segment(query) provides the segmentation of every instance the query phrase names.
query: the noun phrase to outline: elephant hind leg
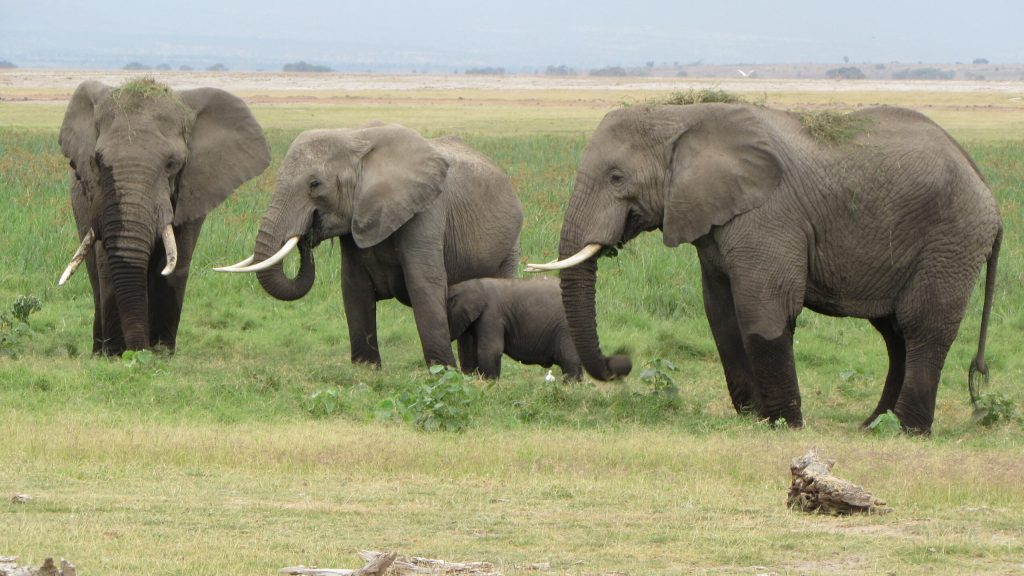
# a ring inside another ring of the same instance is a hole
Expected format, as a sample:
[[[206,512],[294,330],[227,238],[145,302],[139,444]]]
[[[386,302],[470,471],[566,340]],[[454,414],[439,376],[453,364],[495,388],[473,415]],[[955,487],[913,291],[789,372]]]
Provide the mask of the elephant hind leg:
[[[905,337],[906,357],[904,382],[893,410],[899,419],[904,430],[912,433],[929,434],[934,416],[939,379],[949,349],[955,337],[964,314],[978,269],[949,271],[925,269],[932,274],[920,274],[910,283],[897,308],[897,321]]]
[[[903,334],[898,325],[895,315],[891,315],[886,317],[869,320],[882,336],[886,346],[889,360],[888,370],[882,394],[877,406],[870,416],[862,423],[862,427],[867,427],[880,415],[895,408],[897,400],[903,386],[906,368],[906,342]]]

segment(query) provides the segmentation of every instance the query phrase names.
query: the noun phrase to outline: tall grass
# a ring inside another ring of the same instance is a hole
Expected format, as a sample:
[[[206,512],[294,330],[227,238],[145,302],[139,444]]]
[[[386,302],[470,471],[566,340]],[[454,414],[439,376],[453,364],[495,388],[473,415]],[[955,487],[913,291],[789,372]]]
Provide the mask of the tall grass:
[[[318,279],[305,299],[285,304],[266,296],[252,276],[216,274],[210,269],[248,256],[281,159],[297,128],[268,129],[274,163],[209,215],[195,255],[176,354],[137,363],[89,356],[93,302],[84,272],[58,290],[55,280],[78,244],[67,194],[66,164],[56,145],[56,130],[0,128],[0,309],[20,294],[36,294],[43,302],[18,360],[0,359],[0,494],[27,492],[37,497],[31,505],[0,504],[0,554],[15,553],[29,559],[58,552],[77,561],[83,574],[267,573],[294,563],[353,566],[355,547],[377,547],[455,559],[496,560],[506,574],[526,574],[531,563],[548,561],[558,573],[671,574],[690,571],[825,573],[1013,572],[1024,558],[1024,505],[1018,495],[1024,432],[1018,422],[983,428],[971,424],[965,374],[977,344],[981,289],[977,289],[943,372],[932,440],[869,438],[856,425],[875,407],[886,373],[883,341],[865,321],[828,318],[805,311],[798,322],[796,355],[807,427],[801,431],[776,431],[732,412],[703,309],[694,248],[665,249],[659,233],[645,234],[599,265],[598,325],[606,351],[627,350],[638,367],[659,357],[675,363],[679,397],[665,399],[634,375],[612,383],[546,384],[543,369],[504,361],[502,381],[476,384],[483,392],[472,407],[470,430],[462,435],[425,435],[401,424],[373,424],[377,403],[428,379],[410,310],[392,301],[378,305],[383,370],[351,365],[339,285],[340,249],[329,242],[317,248]],[[1006,229],[988,348],[990,388],[1023,403],[1024,361],[1018,346],[1024,319],[1021,201],[1024,194],[1024,145],[1018,140],[975,140],[966,143],[999,198]],[[555,257],[561,220],[586,138],[582,133],[481,135],[470,131],[463,138],[497,162],[511,177],[524,204],[523,263]],[[808,517],[784,511],[788,459],[816,443],[841,462],[837,471],[875,490],[897,509],[893,516],[842,520]],[[337,405],[326,418],[305,409],[312,393],[336,390]]]

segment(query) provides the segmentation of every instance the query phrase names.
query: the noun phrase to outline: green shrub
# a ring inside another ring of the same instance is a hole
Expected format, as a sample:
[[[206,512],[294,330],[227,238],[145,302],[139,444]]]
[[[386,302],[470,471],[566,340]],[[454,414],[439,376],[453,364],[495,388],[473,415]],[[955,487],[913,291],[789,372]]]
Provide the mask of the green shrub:
[[[335,386],[335,387],[323,389],[315,391],[304,399],[302,406],[305,411],[315,418],[326,418],[343,412],[346,406],[346,402],[341,390]]]
[[[462,432],[468,428],[472,407],[478,396],[478,391],[472,384],[472,378],[451,367],[432,366],[429,373],[437,378],[422,384],[410,391],[404,391],[397,395],[386,398],[377,404],[374,417],[379,420],[394,420],[399,419],[413,424],[424,431],[439,431]]]
[[[877,416],[867,427],[870,434],[882,437],[892,437],[900,434],[901,430],[900,420],[891,410]]]
[[[42,309],[41,301],[33,295],[19,295],[8,310],[0,314],[0,355],[16,357],[21,347],[24,338],[34,333],[28,323],[28,319],[30,315]]]
[[[656,358],[648,364],[647,369],[640,373],[639,377],[641,381],[648,383],[651,387],[651,394],[655,396],[672,397],[677,397],[679,394],[679,390],[674,380],[668,372],[674,372],[678,370],[676,366],[670,361],[662,358]]]
[[[993,393],[983,394],[978,398],[973,415],[972,420],[975,424],[979,424],[986,427],[992,426],[999,422],[1017,421],[1020,417],[1017,408],[1013,400],[1000,393]]]

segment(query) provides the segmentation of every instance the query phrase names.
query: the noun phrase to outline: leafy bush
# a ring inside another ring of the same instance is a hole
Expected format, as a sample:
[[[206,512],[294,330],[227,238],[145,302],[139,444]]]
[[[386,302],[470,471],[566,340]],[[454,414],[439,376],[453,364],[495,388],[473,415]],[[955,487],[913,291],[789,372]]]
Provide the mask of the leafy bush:
[[[676,366],[670,361],[662,358],[656,358],[648,364],[648,368],[641,372],[639,376],[640,380],[649,384],[652,390],[652,395],[670,397],[675,397],[679,395],[679,390],[669,372],[674,372],[678,370]]]
[[[413,424],[424,431],[440,431],[461,432],[468,428],[471,409],[479,392],[472,384],[472,378],[461,373],[457,369],[440,366],[432,366],[429,373],[437,378],[422,384],[414,389],[382,400],[376,407],[375,416],[378,420],[392,420],[399,419]]]
[[[302,405],[306,412],[315,418],[326,418],[334,415],[343,412],[346,406],[346,402],[341,390],[337,386],[330,388],[315,391],[304,399]]]
[[[23,338],[34,333],[27,322],[30,315],[42,309],[41,301],[36,297],[29,295],[19,295],[9,309],[0,315],[0,354],[12,357],[17,356]]]
[[[1017,408],[1013,400],[1000,393],[982,394],[977,400],[972,419],[974,423],[987,427],[992,426],[999,422],[1006,421],[1014,421],[1020,418]]]
[[[884,437],[892,437],[900,434],[901,430],[901,426],[898,418],[891,410],[878,416],[867,426],[868,430],[872,435]]]
[[[575,70],[572,69],[565,65],[560,65],[558,66],[548,65],[544,72],[545,75],[554,76],[566,76],[575,74]]]

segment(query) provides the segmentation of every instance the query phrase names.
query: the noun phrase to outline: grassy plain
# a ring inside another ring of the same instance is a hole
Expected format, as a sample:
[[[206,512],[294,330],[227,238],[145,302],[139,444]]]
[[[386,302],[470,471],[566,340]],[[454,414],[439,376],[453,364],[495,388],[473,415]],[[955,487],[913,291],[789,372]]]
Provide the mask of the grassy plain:
[[[610,107],[664,95],[644,92],[449,91],[311,93],[310,101],[296,101],[296,93],[247,94],[272,143],[274,164],[210,215],[197,251],[176,355],[134,364],[89,356],[92,300],[84,274],[58,290],[55,281],[77,244],[66,191],[66,163],[55,144],[62,103],[0,101],[0,307],[6,309],[20,293],[38,296],[44,309],[29,318],[34,334],[21,337],[17,357],[0,360],[0,552],[38,563],[45,555],[62,555],[79,564],[79,574],[272,574],[287,564],[355,567],[357,548],[386,549],[453,560],[491,560],[506,574],[530,574],[532,564],[547,562],[557,574],[850,574],[1017,573],[1024,569],[1024,431],[1018,421],[985,428],[972,424],[965,379],[981,320],[978,289],[943,373],[933,438],[873,437],[856,427],[876,403],[886,371],[884,346],[867,322],[801,315],[796,350],[807,425],[802,431],[775,430],[732,413],[701,305],[698,270],[693,248],[665,249],[656,233],[641,237],[601,265],[597,304],[604,347],[633,353],[635,375],[614,383],[546,384],[543,369],[504,362],[504,379],[479,387],[466,434],[423,433],[404,423],[374,421],[378,402],[428,381],[408,308],[383,302],[378,313],[384,370],[351,366],[337,276],[339,248],[327,243],[316,250],[320,278],[307,298],[291,303],[273,301],[252,277],[217,275],[210,268],[249,255],[280,158],[297,131],[314,126],[359,124],[372,118],[400,121],[430,134],[458,133],[502,166],[512,178],[527,210],[521,246],[525,262],[553,258],[562,214],[587,134]],[[1022,405],[1024,372],[1021,226],[1024,195],[1024,111],[1005,94],[892,92],[827,94],[782,91],[763,95],[769,105],[806,108],[882,103],[909,105],[933,116],[966,144],[1000,199],[1006,231],[989,343],[990,389]],[[890,515],[853,518],[814,517],[785,510],[789,461],[813,445],[838,461],[836,472],[875,491],[895,508]],[[655,357],[672,360],[679,397],[659,397],[635,374]],[[332,391],[330,415],[311,410],[311,394]],[[5,502],[16,491],[34,496],[28,505]]]

